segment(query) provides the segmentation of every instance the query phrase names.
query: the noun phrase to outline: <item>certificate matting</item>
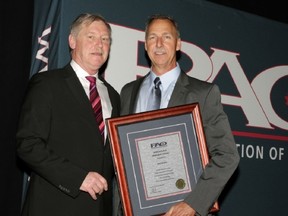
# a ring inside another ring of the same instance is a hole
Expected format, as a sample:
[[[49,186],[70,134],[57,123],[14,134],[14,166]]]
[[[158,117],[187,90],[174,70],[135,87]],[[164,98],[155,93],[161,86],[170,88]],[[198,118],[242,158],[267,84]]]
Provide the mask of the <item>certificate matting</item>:
[[[203,171],[203,169],[208,162],[208,154],[198,104],[191,104],[182,106],[141,113],[108,119],[107,122],[113,157],[118,180],[121,198],[125,215],[159,215],[164,213],[173,205],[183,200],[193,189]],[[212,211],[218,211],[218,203],[216,202]]]

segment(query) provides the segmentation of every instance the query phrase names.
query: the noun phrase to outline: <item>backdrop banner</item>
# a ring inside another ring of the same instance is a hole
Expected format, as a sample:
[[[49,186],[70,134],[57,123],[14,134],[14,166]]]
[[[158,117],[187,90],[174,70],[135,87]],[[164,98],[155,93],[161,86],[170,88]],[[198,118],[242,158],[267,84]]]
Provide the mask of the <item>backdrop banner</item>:
[[[225,110],[228,115],[241,158],[239,167],[224,191],[219,198],[220,208],[219,216],[262,215],[260,216],[281,215],[286,211],[288,189],[287,185],[288,141],[287,133],[288,129],[288,61],[287,57],[288,43],[288,25],[208,2],[196,0],[156,0],[152,1],[130,0],[112,0],[108,1],[92,0],[54,0],[47,1],[35,0],[34,33],[31,75],[38,72],[63,66],[69,63],[70,58],[69,53],[68,38],[70,23],[82,12],[99,13],[107,19],[112,27],[112,44],[110,56],[105,72],[105,78],[120,92],[123,85],[149,72],[149,63],[145,55],[144,44],[144,33],[145,23],[148,16],[156,13],[172,15],[179,24],[182,42],[181,54],[179,62],[183,70],[191,76],[218,84],[222,93],[222,101]]]

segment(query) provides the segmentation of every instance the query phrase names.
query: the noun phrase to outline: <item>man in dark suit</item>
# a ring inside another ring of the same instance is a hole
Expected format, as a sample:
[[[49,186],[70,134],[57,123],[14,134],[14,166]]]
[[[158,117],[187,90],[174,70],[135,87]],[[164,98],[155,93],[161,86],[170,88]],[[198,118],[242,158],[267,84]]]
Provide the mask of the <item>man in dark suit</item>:
[[[145,76],[135,81],[130,82],[123,87],[120,94],[121,100],[121,115],[124,115],[151,110],[150,106],[155,88],[160,88],[161,92],[161,97],[160,108],[170,107],[198,102],[200,107],[210,160],[193,191],[189,194],[185,200],[171,207],[165,216],[192,215],[208,215],[211,208],[223,189],[229,179],[237,167],[239,162],[239,156],[237,150],[227,117],[223,110],[220,91],[216,85],[190,77],[183,72],[176,60],[176,53],[180,50],[181,46],[180,34],[176,22],[171,18],[167,16],[155,15],[150,18],[147,23],[145,33],[145,48],[152,64],[150,72]],[[156,77],[160,77],[160,87],[154,87],[153,81]]]
[[[106,129],[104,129],[104,138],[98,125],[104,123],[97,123],[94,111],[89,100],[90,92],[96,93],[96,89],[90,90],[90,81],[85,77],[90,76],[96,78],[96,88],[99,94],[102,108],[99,116],[104,119],[118,116],[120,111],[120,100],[119,95],[112,86],[108,84],[98,72],[109,56],[111,40],[111,27],[102,16],[91,14],[82,14],[72,23],[69,38],[72,59],[70,63],[63,68],[35,74],[31,79],[19,122],[19,127],[17,135],[17,154],[28,166],[31,170],[30,180],[22,214],[24,216],[100,216],[112,214],[112,181],[114,177],[114,171],[109,142],[108,142]]]

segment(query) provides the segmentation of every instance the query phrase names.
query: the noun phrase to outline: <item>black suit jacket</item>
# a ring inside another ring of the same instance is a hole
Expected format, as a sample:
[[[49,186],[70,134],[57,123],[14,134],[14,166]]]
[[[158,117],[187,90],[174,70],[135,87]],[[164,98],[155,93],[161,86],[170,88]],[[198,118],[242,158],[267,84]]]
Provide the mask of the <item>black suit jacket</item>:
[[[168,105],[170,107],[193,103],[199,103],[209,154],[211,158],[209,163],[206,167],[195,188],[185,200],[185,202],[195,209],[200,215],[207,215],[211,207],[217,199],[229,179],[237,167],[239,162],[239,155],[236,147],[227,116],[224,112],[221,102],[221,95],[218,87],[214,84],[198,80],[187,75],[182,71],[177,81]],[[126,115],[135,112],[138,93],[142,83],[146,76],[125,85],[121,91],[121,115]]]
[[[17,150],[19,157],[30,167],[32,172],[26,199],[22,215],[37,216],[94,216],[111,215],[112,209],[112,179],[114,176],[114,170],[108,138],[105,146],[101,141],[101,136],[88,98],[80,82],[70,64],[64,68],[36,74],[31,79],[28,90],[26,99],[23,105],[17,136],[18,145]],[[89,171],[94,171],[99,173],[105,177],[109,185],[108,191],[98,196],[95,202],[88,193],[80,191],[79,189],[85,177]],[[113,108],[111,118],[119,115],[120,102],[119,95],[105,80],[102,80],[107,87],[111,103]]]

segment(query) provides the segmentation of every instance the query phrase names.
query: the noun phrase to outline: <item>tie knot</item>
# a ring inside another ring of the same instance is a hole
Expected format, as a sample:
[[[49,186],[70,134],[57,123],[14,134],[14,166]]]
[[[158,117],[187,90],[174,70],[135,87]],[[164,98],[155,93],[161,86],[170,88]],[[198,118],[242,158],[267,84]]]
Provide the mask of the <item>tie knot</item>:
[[[96,77],[92,76],[88,76],[84,77],[92,84],[95,84],[96,82]]]
[[[161,84],[161,81],[159,77],[156,77],[154,80],[155,89],[158,89],[160,84]]]

